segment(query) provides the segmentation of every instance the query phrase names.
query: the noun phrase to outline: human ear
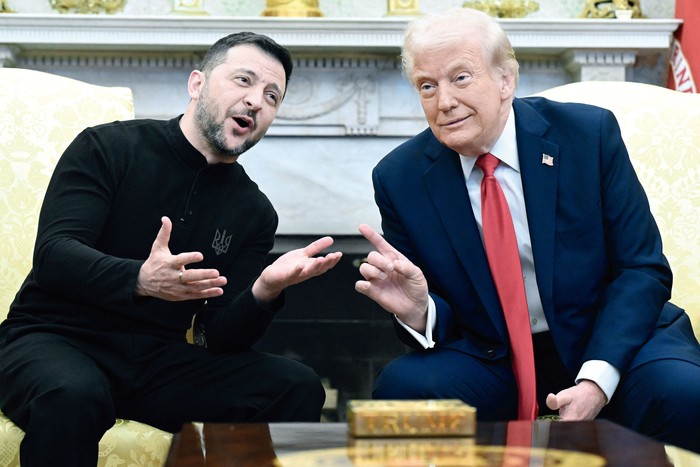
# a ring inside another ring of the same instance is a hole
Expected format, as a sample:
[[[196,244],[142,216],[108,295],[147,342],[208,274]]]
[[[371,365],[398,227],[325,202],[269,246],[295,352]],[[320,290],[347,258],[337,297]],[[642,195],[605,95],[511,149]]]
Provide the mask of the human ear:
[[[510,70],[504,69],[501,74],[501,95],[504,100],[510,98],[514,95],[515,91],[515,77],[514,73]]]
[[[200,92],[205,80],[205,76],[204,73],[198,70],[193,70],[190,75],[188,79],[188,92],[189,96],[193,99],[198,99]]]

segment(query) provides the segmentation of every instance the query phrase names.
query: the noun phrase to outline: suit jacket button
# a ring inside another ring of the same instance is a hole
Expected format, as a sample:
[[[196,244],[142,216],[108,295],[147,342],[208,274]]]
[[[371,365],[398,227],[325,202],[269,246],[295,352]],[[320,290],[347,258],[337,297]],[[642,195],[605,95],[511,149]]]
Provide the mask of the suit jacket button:
[[[486,351],[486,354],[487,358],[492,359],[496,357],[496,352],[494,349],[490,349]]]

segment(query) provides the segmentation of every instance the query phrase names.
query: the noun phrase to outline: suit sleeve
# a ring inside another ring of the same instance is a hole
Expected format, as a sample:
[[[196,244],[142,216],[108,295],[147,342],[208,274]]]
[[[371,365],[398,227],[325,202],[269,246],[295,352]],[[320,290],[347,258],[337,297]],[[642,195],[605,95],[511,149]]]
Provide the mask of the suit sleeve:
[[[635,355],[653,333],[658,318],[665,303],[670,299],[672,279],[670,268],[663,254],[660,234],[651,212],[647,198],[634,170],[623,142],[618,124],[611,112],[603,110],[600,122],[600,194],[603,232],[607,257],[607,269],[603,281],[598,310],[589,342],[584,353],[584,360],[605,360],[624,373]]]

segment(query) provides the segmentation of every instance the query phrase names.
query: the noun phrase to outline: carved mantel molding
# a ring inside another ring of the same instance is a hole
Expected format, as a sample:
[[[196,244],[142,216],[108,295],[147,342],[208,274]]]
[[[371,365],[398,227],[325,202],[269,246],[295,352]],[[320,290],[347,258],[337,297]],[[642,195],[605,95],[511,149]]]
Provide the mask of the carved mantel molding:
[[[370,18],[305,18],[177,16],[76,15],[2,14],[0,18],[0,44],[19,46],[21,51],[54,49],[69,50],[175,51],[202,51],[219,38],[233,31],[250,30],[268,35],[295,51],[338,51],[395,52],[399,49],[407,19],[402,17]],[[508,34],[516,51],[558,54],[567,49],[622,49],[640,52],[668,49],[670,36],[680,24],[680,19],[642,19],[629,21],[588,19],[500,19],[501,24]]]

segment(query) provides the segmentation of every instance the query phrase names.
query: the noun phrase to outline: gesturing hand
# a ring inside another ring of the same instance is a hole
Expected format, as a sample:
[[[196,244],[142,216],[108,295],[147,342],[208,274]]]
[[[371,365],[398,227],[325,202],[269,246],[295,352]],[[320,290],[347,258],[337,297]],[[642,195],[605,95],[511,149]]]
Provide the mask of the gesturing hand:
[[[333,239],[329,237],[323,237],[302,248],[290,251],[280,257],[270,265],[264,269],[254,284],[252,292],[258,302],[269,302],[277,298],[286,287],[299,283],[324,273],[336,265],[343,254],[339,252],[330,253],[325,256],[314,257],[333,244]]]
[[[360,266],[360,272],[365,280],[357,281],[355,287],[356,291],[365,295],[376,302],[386,310],[394,314],[404,323],[418,332],[424,332],[426,324],[426,312],[428,304],[428,289],[427,282],[421,270],[392,246],[378,233],[365,223],[359,226],[360,233],[377,249],[369,253],[367,261]]]
[[[547,397],[546,402],[547,406],[553,410],[559,410],[560,419],[566,421],[589,420],[593,420],[605,405],[607,400],[605,394],[596,383],[588,380],[584,380],[575,386],[562,390],[555,395],[550,393]]]
[[[220,275],[216,269],[185,269],[185,266],[202,261],[204,256],[199,252],[187,252],[173,255],[168,246],[172,229],[172,223],[169,218],[165,216],[161,218],[162,225],[152,246],[150,254],[140,269],[134,293],[139,296],[150,296],[170,301],[178,301],[209,298],[223,295],[223,287],[226,283],[226,278]]]

